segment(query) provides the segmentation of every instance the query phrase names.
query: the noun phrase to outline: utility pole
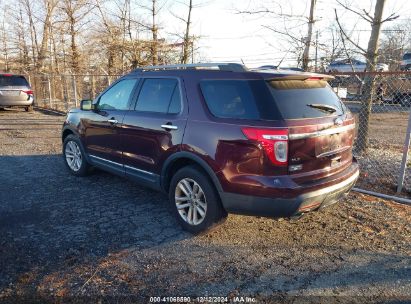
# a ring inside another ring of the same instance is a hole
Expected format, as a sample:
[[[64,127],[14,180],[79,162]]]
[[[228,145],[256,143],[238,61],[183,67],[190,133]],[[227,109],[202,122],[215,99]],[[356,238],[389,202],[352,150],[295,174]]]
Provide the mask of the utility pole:
[[[318,34],[319,36],[318,31],[317,29],[316,34],[315,50],[315,72],[318,72]]]
[[[310,12],[308,24],[308,31],[307,36],[305,40],[305,46],[303,54],[302,63],[302,67],[305,71],[308,70],[309,60],[310,44],[311,46],[312,36],[313,26],[315,22],[314,16],[315,8],[315,7],[317,0],[311,0],[310,8]]]

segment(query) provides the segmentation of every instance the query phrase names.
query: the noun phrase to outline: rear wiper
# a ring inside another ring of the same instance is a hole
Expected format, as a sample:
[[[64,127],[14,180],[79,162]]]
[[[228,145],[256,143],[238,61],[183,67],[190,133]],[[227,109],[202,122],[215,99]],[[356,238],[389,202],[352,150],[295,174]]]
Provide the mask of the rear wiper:
[[[337,111],[337,108],[333,106],[329,105],[321,104],[307,104],[307,106],[318,109],[324,111],[328,113],[333,113]]]

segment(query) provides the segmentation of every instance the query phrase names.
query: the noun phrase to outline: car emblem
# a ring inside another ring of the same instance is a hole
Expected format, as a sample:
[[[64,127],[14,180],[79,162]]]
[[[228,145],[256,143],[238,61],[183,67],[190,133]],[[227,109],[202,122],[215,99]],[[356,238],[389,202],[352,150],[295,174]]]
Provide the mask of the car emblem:
[[[334,124],[337,126],[341,126],[343,124],[343,120],[341,118],[337,118],[336,120],[335,118]]]

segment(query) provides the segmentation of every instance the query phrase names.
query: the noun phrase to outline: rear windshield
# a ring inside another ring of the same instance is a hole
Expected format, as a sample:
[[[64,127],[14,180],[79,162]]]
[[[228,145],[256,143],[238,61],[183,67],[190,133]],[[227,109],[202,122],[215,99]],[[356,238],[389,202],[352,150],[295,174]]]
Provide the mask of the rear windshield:
[[[340,115],[344,113],[345,107],[325,81],[277,80],[268,82],[263,80],[205,80],[200,82],[201,90],[207,105],[211,113],[215,116],[221,118],[227,118],[257,120],[268,120],[291,119],[324,117],[330,115]]]
[[[405,53],[403,57],[403,60],[410,60],[411,58],[411,53]]]
[[[26,79],[22,76],[14,76],[16,75],[8,76],[0,75],[0,86],[24,86],[28,87],[29,85]]]
[[[285,80],[281,81],[275,80],[268,82],[269,87],[275,102],[281,114],[284,119],[314,118],[332,115],[342,115],[345,111],[345,107],[336,95],[328,85],[326,81],[316,80],[309,80],[305,81],[297,80]]]

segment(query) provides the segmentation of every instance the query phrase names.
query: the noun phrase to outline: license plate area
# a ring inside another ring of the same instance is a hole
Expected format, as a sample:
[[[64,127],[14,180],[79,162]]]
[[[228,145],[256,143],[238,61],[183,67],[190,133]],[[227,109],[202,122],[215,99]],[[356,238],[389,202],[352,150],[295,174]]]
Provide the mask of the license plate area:
[[[315,155],[318,157],[324,156],[330,154],[332,154],[332,152],[341,150],[341,148],[343,148],[342,138],[341,134],[337,133],[339,134],[334,134],[323,136],[320,137],[316,139],[315,148]]]
[[[20,95],[20,91],[10,90],[3,90],[1,91],[0,91],[3,96],[18,96]]]

